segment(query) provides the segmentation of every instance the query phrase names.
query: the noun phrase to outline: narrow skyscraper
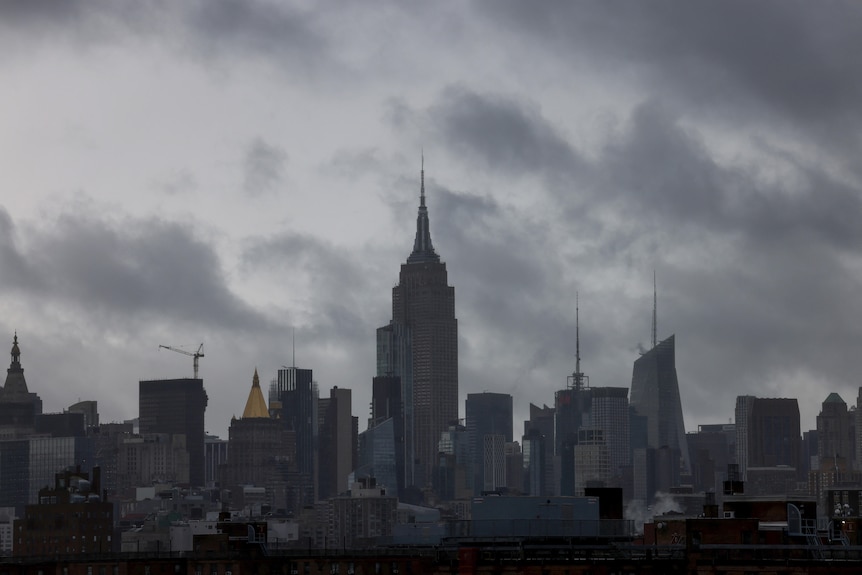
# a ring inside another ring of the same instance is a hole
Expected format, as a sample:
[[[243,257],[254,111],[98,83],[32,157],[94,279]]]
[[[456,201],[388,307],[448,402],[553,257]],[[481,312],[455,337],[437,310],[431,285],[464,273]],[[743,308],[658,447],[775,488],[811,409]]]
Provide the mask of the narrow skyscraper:
[[[647,447],[655,449],[666,447],[676,451],[681,461],[681,471],[690,472],[690,465],[675,362],[675,336],[671,335],[641,356],[634,362],[630,398],[630,404],[637,414],[647,418]]]
[[[401,267],[399,282],[392,290],[392,319],[390,324],[377,330],[378,376],[397,376],[401,378],[404,413],[404,481],[407,486],[425,487],[430,484],[437,454],[440,435],[458,416],[458,348],[454,288],[448,285],[446,264],[441,261],[432,244],[425,196],[424,164],[421,173],[420,200],[413,251]]]

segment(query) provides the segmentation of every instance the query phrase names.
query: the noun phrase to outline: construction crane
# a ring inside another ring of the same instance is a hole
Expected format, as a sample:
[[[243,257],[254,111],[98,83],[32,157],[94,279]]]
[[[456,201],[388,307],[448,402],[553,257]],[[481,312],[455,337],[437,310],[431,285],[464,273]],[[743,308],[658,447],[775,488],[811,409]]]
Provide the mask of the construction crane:
[[[194,379],[198,379],[199,358],[204,357],[203,346],[202,342],[196,352],[191,352],[178,348],[163,345],[159,345],[159,349],[163,348],[169,350],[193,357],[193,361]]]

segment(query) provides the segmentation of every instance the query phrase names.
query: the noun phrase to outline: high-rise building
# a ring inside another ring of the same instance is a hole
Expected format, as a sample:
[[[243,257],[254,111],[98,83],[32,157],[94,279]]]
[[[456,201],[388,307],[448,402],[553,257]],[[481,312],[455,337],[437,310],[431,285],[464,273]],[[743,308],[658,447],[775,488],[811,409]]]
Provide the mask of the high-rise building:
[[[546,479],[547,471],[545,459],[548,452],[546,448],[546,439],[538,427],[529,427],[522,438],[522,459],[524,471],[523,486],[524,494],[535,497],[554,495],[548,492],[548,483]]]
[[[184,435],[189,464],[189,484],[200,487],[205,486],[205,446],[205,414],[208,398],[201,379],[183,378],[179,379],[139,381],[139,427],[141,435],[156,434]]]
[[[373,461],[380,461],[380,457],[372,451],[367,451],[377,445],[385,445],[386,457],[392,457],[391,470],[389,464],[384,465],[387,474],[391,471],[393,475],[387,476],[385,480],[378,474],[378,483],[386,486],[391,493],[400,494],[406,486],[404,480],[404,458],[405,454],[404,443],[404,410],[402,398],[402,386],[400,377],[390,375],[373,377],[372,390],[371,417],[368,424],[368,431],[382,425],[389,419],[389,425],[376,433],[373,441],[364,441],[365,452],[362,456],[362,465],[369,465]],[[388,455],[389,448],[387,443],[381,443],[380,434],[391,437],[393,453]],[[381,468],[379,462],[376,468]]]
[[[253,486],[265,489],[265,502],[276,508],[285,506],[285,486],[288,478],[281,472],[295,463],[295,454],[292,436],[279,420],[271,418],[260,386],[258,372],[255,370],[250,391],[241,419],[233,418],[230,426],[227,453],[227,461],[219,468],[220,487],[230,491],[232,505],[239,508],[242,504],[243,486]]]
[[[38,395],[29,391],[24,375],[24,370],[20,361],[21,352],[18,343],[17,333],[15,333],[11,350],[11,360],[4,386],[0,391],[0,439],[10,439],[26,437],[33,433],[36,416],[42,413],[42,402]]]
[[[631,465],[630,428],[628,389],[619,387],[591,387],[591,408],[590,413],[591,427],[602,431],[602,436],[608,451],[611,477],[620,475],[622,469]]]
[[[350,389],[334,387],[330,391],[330,398],[319,398],[319,452],[324,455],[319,461],[318,499],[325,499],[339,495],[349,488],[348,477],[356,466],[357,439],[354,428],[354,419],[352,415],[352,394]]]
[[[744,451],[745,457],[739,461],[739,469],[743,476],[744,480],[748,479],[747,470],[752,468],[784,466],[788,466],[798,470],[801,446],[800,420],[798,404],[796,398],[760,398],[749,396],[739,396],[737,400],[736,422],[737,438],[737,455]]]
[[[299,472],[313,477],[316,473],[316,467],[315,462],[316,452],[318,405],[318,392],[317,387],[313,380],[313,373],[311,369],[302,369],[295,367],[285,367],[278,370],[277,389],[277,396],[282,408],[281,418],[288,429],[296,433],[296,447],[297,467]]]
[[[530,403],[530,419],[524,422],[524,433],[522,441],[523,462],[527,475],[524,479],[524,491],[530,495],[543,496],[552,496],[557,494],[556,466],[554,453],[555,415],[555,409],[546,405],[539,407]],[[543,453],[538,453],[536,449],[541,449]],[[532,444],[527,445],[528,439]],[[535,482],[541,481],[541,485]]]
[[[647,447],[655,449],[666,447],[676,452],[680,465],[680,469],[686,473],[690,473],[690,461],[687,444],[675,362],[675,338],[673,335],[657,343],[654,347],[642,355],[634,362],[632,381],[630,392],[630,403],[637,414],[647,418]]]
[[[736,451],[736,462],[738,466],[738,472],[741,480],[745,481],[746,475],[746,470],[748,466],[748,422],[751,405],[756,398],[753,396],[745,395],[736,397],[735,411]]]
[[[472,470],[474,492],[477,496],[483,490],[497,489],[502,486],[499,476],[492,478],[485,477],[487,469],[498,469],[502,462],[495,459],[487,460],[488,453],[493,458],[502,455],[503,444],[513,440],[513,397],[508,394],[484,392],[468,394],[465,404],[466,425]],[[486,450],[486,436],[498,436],[503,439],[491,443],[491,452]]]
[[[458,416],[458,348],[454,288],[448,285],[446,265],[435,251],[431,240],[428,212],[425,202],[424,167],[421,173],[420,201],[413,251],[401,267],[399,282],[392,290],[392,319],[390,324],[377,330],[378,376],[393,375],[401,378],[404,415],[405,484],[424,488],[432,482],[440,435]]]
[[[821,460],[819,467],[823,469],[829,468],[847,471],[852,469],[855,455],[855,414],[848,411],[847,405],[837,393],[831,393],[822,404],[821,410],[816,419],[819,446],[818,450]]]

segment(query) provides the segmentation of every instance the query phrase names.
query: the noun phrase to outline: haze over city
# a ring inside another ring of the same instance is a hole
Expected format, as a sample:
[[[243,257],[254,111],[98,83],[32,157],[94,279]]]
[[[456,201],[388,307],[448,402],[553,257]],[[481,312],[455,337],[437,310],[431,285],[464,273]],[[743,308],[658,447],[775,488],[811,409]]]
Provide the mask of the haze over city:
[[[513,394],[517,430],[530,402],[549,405],[575,367],[575,293],[579,293],[581,366],[594,386],[630,386],[633,360],[650,344],[654,271],[658,282],[658,337],[676,334],[676,364],[687,429],[731,419],[736,395],[799,398],[803,429],[811,429],[820,404],[833,390],[853,404],[859,387],[855,355],[862,342],[860,284],[860,65],[860,5],[851,3],[715,2],[672,3],[490,3],[340,5],[226,1],[159,4],[126,1],[1,3],[0,131],[0,341],[18,333],[28,385],[53,412],[82,399],[98,399],[102,422],[137,417],[138,380],[192,376],[192,360],[158,347],[205,348],[199,371],[209,395],[206,430],[224,437],[232,415],[241,413],[255,367],[266,385],[281,365],[292,365],[295,332],[297,366],[312,369],[321,388],[351,387],[354,412],[364,430],[375,363],[375,329],[391,319],[391,289],[413,245],[422,154],[432,237],[456,292],[462,417],[465,394],[487,390]]]

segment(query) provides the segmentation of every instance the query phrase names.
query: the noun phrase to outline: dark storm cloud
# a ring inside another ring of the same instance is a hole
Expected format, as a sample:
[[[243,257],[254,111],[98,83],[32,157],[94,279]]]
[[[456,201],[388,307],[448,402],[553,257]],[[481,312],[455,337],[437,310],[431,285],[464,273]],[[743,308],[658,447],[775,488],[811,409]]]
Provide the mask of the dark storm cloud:
[[[281,148],[258,137],[249,143],[245,151],[243,167],[243,189],[247,195],[253,197],[276,191],[283,179],[288,159],[286,152]]]
[[[22,254],[17,244],[16,227],[8,212],[0,206],[0,267],[3,271],[3,281],[0,285],[0,289],[7,290],[15,289],[24,291],[33,290],[41,290],[44,286],[44,281],[28,263],[25,254]]]
[[[753,3],[739,0],[696,2],[550,2],[536,6],[515,2],[485,4],[481,13],[517,39],[523,50],[541,59],[570,54],[572,61],[591,68],[608,78],[637,78],[633,91],[646,99],[657,98],[674,105],[679,112],[709,122],[741,122],[740,129],[784,132],[785,137],[813,139],[843,161],[844,167],[859,174],[857,162],[862,114],[857,104],[862,96],[862,65],[856,55],[862,52],[862,38],[858,24],[862,19],[862,5],[855,2],[814,3],[771,1]]]
[[[162,318],[210,327],[266,328],[267,321],[235,296],[226,287],[219,260],[212,248],[195,238],[180,224],[153,219],[107,219],[94,214],[68,212],[58,217],[49,227],[26,226],[26,238],[17,249],[10,230],[8,215],[4,214],[2,230],[6,237],[3,259],[4,277],[15,278],[11,283],[21,290],[73,306],[91,318],[109,316],[115,323],[118,318],[125,317],[120,323],[132,329],[135,321],[157,321]]]
[[[392,126],[399,129],[408,124],[414,124],[430,132],[436,132],[441,144],[453,153],[461,156],[463,160],[483,170],[498,171],[517,176],[566,172],[576,170],[580,163],[578,155],[565,139],[549,124],[534,105],[496,94],[481,94],[460,86],[449,86],[443,90],[428,109],[419,113],[397,100],[388,102],[385,117]]]
[[[789,248],[788,242],[821,243],[823,249],[844,249],[862,240],[862,232],[854,216],[862,210],[862,197],[858,189],[837,178],[809,159],[764,148],[760,166],[751,161],[738,165],[721,165],[692,128],[682,128],[677,117],[652,101],[636,108],[626,134],[608,146],[593,172],[598,180],[591,185],[610,191],[621,210],[628,213],[632,221],[646,229],[695,228],[702,234],[705,229],[715,234],[740,236],[752,242],[778,242],[784,250]],[[765,181],[758,172],[770,163],[787,165],[796,176],[778,181]]]
[[[302,10],[288,3],[275,3],[258,0],[195,0],[180,3],[163,1],[139,2],[132,0],[85,0],[17,2],[10,0],[0,2],[0,29],[5,29],[11,35],[20,34],[30,42],[34,34],[51,34],[42,38],[44,43],[71,39],[76,45],[85,46],[106,42],[127,42],[130,38],[163,39],[179,54],[192,54],[205,60],[238,56],[259,56],[280,67],[290,63],[296,69],[312,72],[329,51],[328,40],[317,30],[316,13]]]

